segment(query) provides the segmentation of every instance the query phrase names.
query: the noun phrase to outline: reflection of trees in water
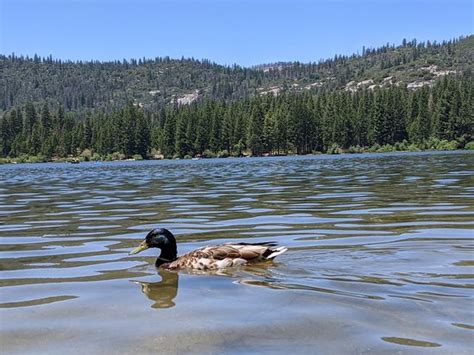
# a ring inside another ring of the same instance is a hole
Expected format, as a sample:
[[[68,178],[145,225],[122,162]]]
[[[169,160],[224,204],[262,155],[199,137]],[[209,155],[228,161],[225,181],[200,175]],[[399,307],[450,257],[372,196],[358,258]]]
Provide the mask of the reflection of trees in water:
[[[159,270],[159,274],[161,277],[161,281],[157,282],[150,282],[136,281],[136,283],[140,285],[142,292],[151,300],[155,302],[151,307],[156,309],[163,308],[170,308],[175,306],[174,299],[177,295],[178,289],[179,276],[177,272],[173,272],[164,270]]]

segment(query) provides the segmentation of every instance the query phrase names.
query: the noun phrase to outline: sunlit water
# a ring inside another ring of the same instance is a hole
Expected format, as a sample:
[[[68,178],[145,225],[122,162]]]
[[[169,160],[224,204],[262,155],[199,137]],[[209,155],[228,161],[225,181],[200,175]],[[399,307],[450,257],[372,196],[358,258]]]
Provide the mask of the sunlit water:
[[[474,153],[440,153],[394,154],[185,161],[122,162],[107,163],[16,165],[0,166],[0,320],[2,353],[137,353],[144,352],[189,353],[344,353],[471,353],[474,343],[474,305],[473,301]],[[180,254],[205,245],[233,241],[277,241],[290,249],[272,264],[229,271],[217,275],[207,274],[158,272],[154,266],[157,249],[129,257],[127,253],[143,239],[147,231],[156,226],[169,228],[177,235]]]

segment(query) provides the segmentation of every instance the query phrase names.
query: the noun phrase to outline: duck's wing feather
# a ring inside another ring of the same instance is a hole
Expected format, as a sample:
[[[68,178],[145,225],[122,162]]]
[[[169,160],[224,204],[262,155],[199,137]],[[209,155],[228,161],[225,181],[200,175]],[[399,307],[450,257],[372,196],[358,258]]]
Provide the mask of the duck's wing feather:
[[[188,268],[205,270],[208,269],[216,269],[241,265],[251,262],[257,262],[266,260],[270,260],[286,251],[286,247],[273,248],[278,244],[271,242],[265,243],[230,243],[219,245],[204,247],[186,254],[180,257],[170,265],[170,268]]]
[[[220,245],[211,246],[205,247],[196,251],[197,252],[201,251],[204,254],[213,259],[222,260],[228,258],[237,258],[252,261],[255,259],[265,259],[277,249],[273,248],[278,244],[274,242],[265,242],[261,243],[228,243]]]

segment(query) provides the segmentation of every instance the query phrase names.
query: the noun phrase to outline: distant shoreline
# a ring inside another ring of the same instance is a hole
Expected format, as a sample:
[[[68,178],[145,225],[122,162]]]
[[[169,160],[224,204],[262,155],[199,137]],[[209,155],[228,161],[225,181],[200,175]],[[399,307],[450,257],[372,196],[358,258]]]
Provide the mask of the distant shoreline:
[[[367,150],[358,152],[348,151],[344,151],[336,153],[321,153],[299,154],[281,154],[252,156],[250,155],[218,157],[168,158],[163,158],[159,159],[153,158],[144,159],[146,158],[139,159],[127,158],[129,159],[95,160],[84,160],[68,158],[32,161],[17,161],[6,158],[0,158],[0,165],[32,164],[47,163],[65,163],[73,165],[83,163],[122,162],[149,161],[171,161],[182,160],[186,161],[197,160],[212,160],[216,159],[223,160],[231,158],[235,159],[258,158],[290,157],[306,157],[329,156],[347,155],[366,154],[409,153],[452,152],[474,152],[474,149],[470,148],[466,149],[448,149],[444,150],[438,149],[412,150],[372,151]]]

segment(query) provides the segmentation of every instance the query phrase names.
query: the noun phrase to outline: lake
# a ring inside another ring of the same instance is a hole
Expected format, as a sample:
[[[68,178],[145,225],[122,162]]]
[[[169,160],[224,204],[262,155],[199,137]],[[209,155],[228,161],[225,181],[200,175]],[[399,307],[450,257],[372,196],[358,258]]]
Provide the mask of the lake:
[[[0,166],[0,321],[2,354],[44,353],[50,354],[97,353],[326,353],[410,353],[469,354],[474,346],[473,278],[474,254],[474,154],[468,152],[401,153],[300,157],[125,162],[66,164],[55,163]],[[207,245],[235,241],[276,241],[290,249],[273,263],[212,274],[156,271],[153,263],[159,251],[154,248],[130,257],[128,253],[154,227],[166,227],[177,235],[179,254]]]

